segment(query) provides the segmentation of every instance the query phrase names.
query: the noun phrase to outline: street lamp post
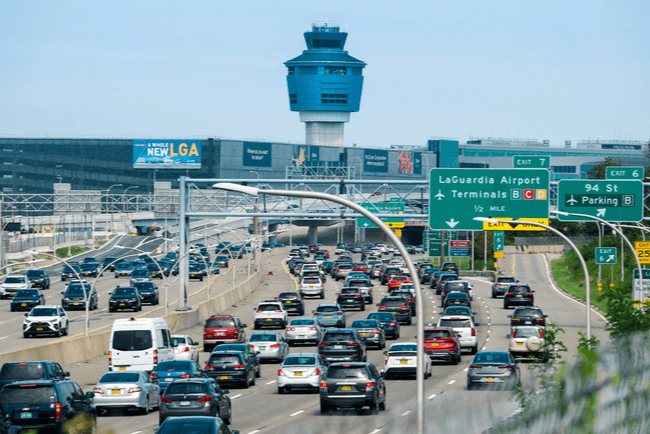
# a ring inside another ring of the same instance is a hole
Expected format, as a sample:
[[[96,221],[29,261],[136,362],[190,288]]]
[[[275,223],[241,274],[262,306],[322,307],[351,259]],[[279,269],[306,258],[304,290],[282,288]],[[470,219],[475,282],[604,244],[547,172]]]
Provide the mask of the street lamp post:
[[[111,185],[106,191],[106,211],[107,213],[110,211],[109,204],[109,197],[110,189],[114,187],[120,187],[124,184],[113,184],[115,185]],[[110,229],[112,232],[113,228],[113,214],[111,211],[111,225]]]
[[[391,242],[396,246],[406,263],[411,276],[417,276],[417,273],[407,251],[401,241],[382,220],[358,204],[331,194],[309,191],[277,190],[264,190],[257,188],[230,183],[215,183],[212,188],[243,193],[255,196],[262,194],[315,199],[331,201],[352,209],[367,218],[380,228]],[[416,378],[417,426],[416,433],[424,434],[424,332],[424,319],[423,296],[421,292],[419,279],[415,278],[413,282],[419,300],[416,304],[416,322],[417,332],[416,336],[417,354]]]

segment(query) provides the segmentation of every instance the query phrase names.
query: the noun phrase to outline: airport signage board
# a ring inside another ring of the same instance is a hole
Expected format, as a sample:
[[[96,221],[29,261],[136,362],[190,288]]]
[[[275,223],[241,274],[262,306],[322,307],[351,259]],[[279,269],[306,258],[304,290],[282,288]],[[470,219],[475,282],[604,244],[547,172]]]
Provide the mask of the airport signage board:
[[[201,140],[133,140],[133,167],[136,169],[201,169]]]
[[[365,149],[363,152],[363,172],[382,173],[388,173],[388,160],[389,154],[387,150],[381,150]]]
[[[495,252],[503,252],[504,250],[504,232],[502,231],[495,231],[493,234],[493,247]]]
[[[272,143],[248,142],[243,142],[243,167],[255,167],[272,168]]]
[[[612,166],[608,166],[606,169],[606,179],[609,180],[625,179],[628,180],[639,180],[643,181],[645,174],[645,169],[642,167],[634,167]]]
[[[558,184],[558,211],[588,215],[612,222],[640,222],[643,217],[643,183],[638,180],[560,180]],[[586,217],[570,216],[558,214],[557,218],[562,221],[595,221]]]
[[[617,247],[596,247],[595,250],[595,263],[600,265],[609,264],[617,264]]]
[[[382,202],[360,203],[358,204],[375,214],[385,214],[389,213],[399,215],[399,217],[385,217],[380,219],[391,228],[401,228],[405,227],[405,219],[403,218],[404,210],[404,202],[399,198],[391,198],[389,202]],[[358,217],[356,221],[356,226],[359,228],[377,228],[377,225],[370,220],[364,217]]]

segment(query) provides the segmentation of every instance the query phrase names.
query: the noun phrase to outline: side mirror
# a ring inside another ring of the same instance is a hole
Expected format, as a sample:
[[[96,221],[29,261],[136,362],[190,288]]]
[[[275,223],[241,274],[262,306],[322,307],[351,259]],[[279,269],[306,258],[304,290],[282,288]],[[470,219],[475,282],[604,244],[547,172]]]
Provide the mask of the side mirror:
[[[228,394],[230,393],[229,389],[222,389],[223,394]]]
[[[243,329],[244,328],[248,327],[247,324],[242,324]]]
[[[61,291],[62,296],[65,292],[63,291]]]
[[[477,327],[480,326],[480,323],[475,323],[473,324]]]
[[[24,316],[27,317],[28,315],[28,313],[25,313]]]
[[[95,395],[93,391],[89,391],[86,393],[86,397],[89,399],[95,398],[94,397]]]
[[[386,378],[386,373],[385,371],[381,371],[380,376],[382,378]]]
[[[377,303],[376,306],[380,306],[380,303]]]
[[[385,351],[383,353],[384,355],[388,355],[386,354],[389,352]]]
[[[472,312],[473,315],[477,315],[477,313],[476,312]]]
[[[547,315],[543,315],[543,318],[547,318],[549,316]]]
[[[58,374],[63,377],[68,377],[70,376],[70,372],[68,371],[64,371]]]
[[[512,315],[507,315],[507,318],[512,318]]]
[[[530,291],[533,293],[536,291],[534,290]]]
[[[112,293],[113,292],[108,292],[108,295],[111,295]]]

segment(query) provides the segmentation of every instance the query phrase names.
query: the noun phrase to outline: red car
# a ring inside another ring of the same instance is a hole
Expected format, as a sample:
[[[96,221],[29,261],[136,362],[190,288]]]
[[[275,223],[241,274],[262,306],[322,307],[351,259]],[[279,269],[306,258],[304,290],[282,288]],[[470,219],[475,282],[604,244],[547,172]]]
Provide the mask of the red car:
[[[353,263],[353,271],[367,272],[366,271],[366,267],[367,267],[365,263]]]
[[[394,275],[388,283],[388,288],[389,292],[393,290],[391,289],[398,288],[401,284],[408,283],[412,283],[410,279],[406,276],[398,275]]]
[[[455,332],[450,328],[424,328],[424,350],[429,357],[434,361],[439,360],[449,361],[453,364],[458,364],[461,360],[461,346]]]
[[[328,260],[330,257],[330,255],[328,250],[319,250],[315,252],[315,255],[324,255]]]
[[[239,318],[229,315],[215,315],[207,319],[204,328],[203,337],[204,351],[209,352],[218,344],[244,343],[246,340],[246,331],[245,333],[246,324],[242,324]]]

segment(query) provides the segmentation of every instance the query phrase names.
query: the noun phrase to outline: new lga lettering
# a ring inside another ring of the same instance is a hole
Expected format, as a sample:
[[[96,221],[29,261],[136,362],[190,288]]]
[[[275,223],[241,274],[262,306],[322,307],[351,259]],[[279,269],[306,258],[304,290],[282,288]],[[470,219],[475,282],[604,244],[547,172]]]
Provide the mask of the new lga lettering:
[[[196,144],[192,142],[191,146],[186,143],[182,143],[178,144],[178,147],[175,151],[174,143],[151,143],[147,150],[147,156],[163,157],[168,155],[171,156],[199,156],[198,150]]]
[[[539,176],[530,178],[526,177],[503,176],[498,179],[491,176],[469,177],[463,177],[455,175],[453,176],[447,177],[440,175],[438,180],[440,184],[466,184],[477,185],[494,184],[498,183],[504,185],[520,186],[525,185],[541,185],[541,180]]]

